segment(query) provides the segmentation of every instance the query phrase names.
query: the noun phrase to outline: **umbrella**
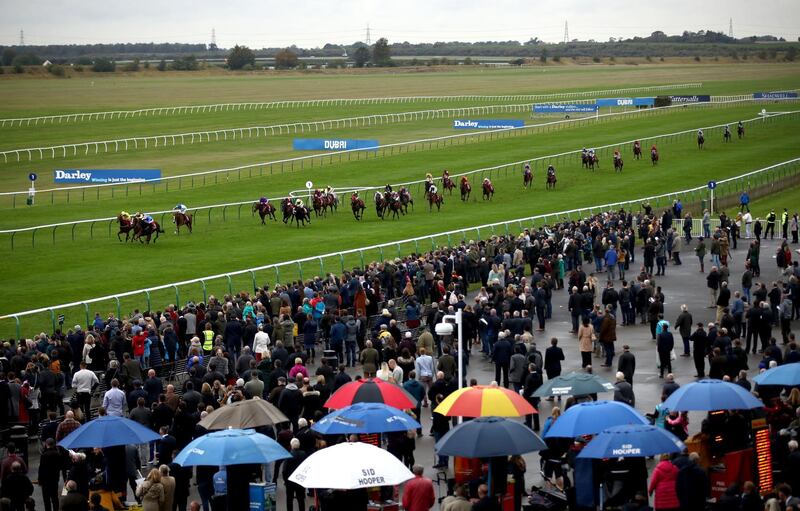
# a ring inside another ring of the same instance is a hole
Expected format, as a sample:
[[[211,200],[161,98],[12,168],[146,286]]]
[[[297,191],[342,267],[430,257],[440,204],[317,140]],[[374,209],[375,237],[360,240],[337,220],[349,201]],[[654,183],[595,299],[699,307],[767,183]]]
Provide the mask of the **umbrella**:
[[[753,381],[760,385],[800,386],[800,363],[789,363],[767,370],[753,378]]]
[[[663,404],[664,408],[673,411],[707,411],[763,408],[764,404],[742,387],[735,384],[715,379],[705,379],[682,386],[671,394]]]
[[[469,387],[465,387],[451,393],[436,407],[435,411],[446,416],[479,417],[486,416],[517,417],[537,413],[534,407],[518,394],[508,389],[494,385],[488,386],[477,385]]]
[[[304,460],[290,476],[289,480],[306,488],[324,488],[345,490],[398,485],[414,477],[401,461],[385,450],[367,443],[355,442],[351,443],[342,443],[318,450]]]
[[[535,391],[533,395],[537,397],[554,396],[575,396],[586,395],[603,392],[613,391],[614,387],[611,383],[607,382],[595,375],[581,372],[573,372],[568,374],[551,379]]]
[[[290,421],[277,407],[266,401],[258,398],[254,398],[249,400],[239,401],[219,408],[206,416],[199,424],[207,430],[218,430],[230,428],[250,429]]]
[[[358,402],[373,403],[382,403],[400,409],[408,409],[417,407],[417,401],[413,396],[400,386],[393,383],[389,383],[377,378],[360,380],[345,384],[335,392],[324,404],[324,408],[339,409]]]
[[[444,456],[461,456],[469,458],[486,458],[522,454],[547,448],[546,444],[529,428],[522,423],[504,418],[492,416],[478,418],[461,424],[447,432],[436,444],[437,454]]]
[[[290,453],[276,442],[268,437],[253,430],[233,429],[211,432],[198,438],[188,444],[175,458],[175,463],[185,467],[194,466],[221,466],[251,464],[264,464],[291,457]]]
[[[82,425],[62,439],[58,444],[67,449],[90,448],[100,448],[133,444],[142,444],[161,439],[159,434],[148,428],[132,420],[117,416],[101,416]]]
[[[659,454],[681,452],[686,448],[683,442],[671,433],[662,428],[651,425],[635,425],[616,426],[606,429],[592,439],[581,451],[577,457],[600,459],[626,457],[641,457],[654,456]]]
[[[419,423],[401,410],[379,403],[356,403],[330,413],[312,425],[311,429],[323,434],[329,435],[359,433],[365,434],[415,430],[422,427]]]
[[[618,425],[633,424],[647,425],[649,421],[636,410],[628,405],[620,402],[612,401],[594,401],[577,404],[569,408],[554,422],[545,435],[546,438],[555,437],[574,438],[579,436],[596,434],[607,428]]]

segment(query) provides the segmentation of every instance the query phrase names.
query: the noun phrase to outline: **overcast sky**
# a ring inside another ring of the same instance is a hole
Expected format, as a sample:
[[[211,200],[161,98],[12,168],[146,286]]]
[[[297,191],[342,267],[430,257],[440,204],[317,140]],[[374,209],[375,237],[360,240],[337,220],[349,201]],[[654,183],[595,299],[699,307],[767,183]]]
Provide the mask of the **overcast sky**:
[[[387,37],[390,42],[517,40],[524,41],[534,36],[549,42],[558,42],[564,39],[564,22],[568,21],[570,39],[605,41],[612,37],[647,35],[658,29],[670,34],[704,29],[727,32],[732,17],[734,37],[771,34],[796,41],[800,33],[800,0],[670,0],[655,2],[636,0],[400,0],[303,0],[278,2],[273,0],[0,0],[0,45],[19,44],[22,28],[25,44],[79,44],[125,42],[210,42],[212,27],[216,30],[217,44],[222,47],[244,44],[255,48],[293,45],[313,47],[329,42],[339,44],[365,40],[368,23],[373,43],[378,37]]]

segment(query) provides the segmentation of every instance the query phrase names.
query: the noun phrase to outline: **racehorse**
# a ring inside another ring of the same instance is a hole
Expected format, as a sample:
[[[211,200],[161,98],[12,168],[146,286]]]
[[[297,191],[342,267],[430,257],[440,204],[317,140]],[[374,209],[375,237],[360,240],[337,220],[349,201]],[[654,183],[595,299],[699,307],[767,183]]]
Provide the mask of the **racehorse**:
[[[117,217],[117,220],[120,226],[118,234],[119,241],[121,241],[121,234],[125,232],[126,236],[125,242],[127,242],[131,236],[131,232],[134,231],[135,236],[134,226],[135,227],[133,219],[123,217],[121,213]]]
[[[361,198],[354,195],[351,198],[351,206],[354,216],[356,220],[361,220],[363,217],[363,213],[366,208],[364,202]]]
[[[327,198],[318,190],[314,192],[312,200],[313,209],[317,217],[324,215],[326,215],[328,206],[327,202]]]
[[[700,134],[698,134],[697,137],[697,144],[699,149],[703,149],[704,147],[704,135]]]
[[[739,139],[740,139],[744,138],[745,130],[744,126],[740,124],[740,125],[737,126],[737,134]]]
[[[294,205],[289,197],[287,197],[281,200],[281,208],[283,216],[283,223],[286,224],[290,222],[293,217],[294,213]]]
[[[188,228],[190,235],[192,232],[192,221],[193,217],[192,214],[175,211],[173,214],[173,221],[176,225],[176,234],[179,234],[181,226],[185,226]]]
[[[614,165],[615,171],[620,172],[623,170],[624,163],[622,158],[619,156],[615,156],[614,159]]]
[[[462,176],[460,182],[461,201],[467,202],[471,193],[471,184],[466,176]]]
[[[531,169],[529,165],[526,165],[525,168],[523,175],[523,187],[527,189],[527,188],[531,187],[532,189],[532,185],[533,177]]]
[[[411,205],[413,210],[414,203],[413,199],[409,190],[405,186],[400,188],[399,193],[399,197],[404,213],[407,213],[409,204]]]
[[[257,202],[253,204],[252,213],[258,212],[261,219],[262,225],[265,225],[265,219],[268,215],[273,221],[276,221],[275,208],[268,202],[265,203]]]
[[[331,192],[325,193],[325,197],[327,204],[328,208],[333,212],[337,211],[339,203],[338,195]]]
[[[379,218],[384,219],[384,214],[387,207],[388,206],[386,198],[382,193],[376,191],[374,198],[376,210],[376,212]]]
[[[141,218],[138,217],[133,219],[134,233],[132,241],[139,239],[140,243],[145,243],[142,239],[143,236],[146,237],[146,243],[150,243],[152,234],[156,234],[153,240],[154,244],[159,237],[159,233],[164,233],[157,221],[153,220],[151,224],[143,222]]]
[[[725,128],[723,135],[723,141],[726,143],[731,141],[732,137],[730,130],[727,128]]]
[[[494,188],[491,182],[487,180],[484,180],[482,186],[483,193],[482,194],[484,200],[491,200],[493,196],[494,192]]]
[[[452,195],[452,191],[455,187],[455,185],[449,175],[443,175],[442,180],[442,187]]]
[[[400,197],[398,193],[391,193],[389,196],[387,201],[388,205],[388,209],[392,211],[392,219],[399,218],[401,214],[404,215],[405,213]]]
[[[548,169],[546,181],[546,188],[549,189],[555,189],[557,180],[555,170],[555,169],[550,168],[552,169]]]
[[[310,224],[311,220],[309,209],[304,206],[294,206],[292,218],[296,222],[298,229],[302,223],[304,227],[306,222]]]
[[[659,160],[659,155],[657,149],[653,148],[651,150],[651,161],[653,166],[657,165]]]
[[[428,195],[429,207],[429,211],[431,211],[434,204],[436,205],[438,211],[440,211],[441,204],[443,203],[443,197],[437,192],[430,193],[429,191]]]
[[[582,155],[582,165],[586,168],[593,171],[595,166],[599,169],[600,167],[598,158],[596,154],[589,155],[591,154],[586,153]]]
[[[638,144],[634,143],[633,148],[633,153],[634,159],[638,160],[641,159],[641,153],[642,155],[641,146]]]

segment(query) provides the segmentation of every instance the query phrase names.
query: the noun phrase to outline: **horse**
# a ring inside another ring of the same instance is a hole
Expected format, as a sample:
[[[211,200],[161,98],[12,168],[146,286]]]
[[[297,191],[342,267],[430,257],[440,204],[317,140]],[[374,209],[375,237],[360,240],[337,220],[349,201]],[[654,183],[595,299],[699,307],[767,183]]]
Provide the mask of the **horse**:
[[[353,212],[354,216],[356,220],[361,220],[363,217],[363,213],[366,208],[363,200],[360,197],[354,196],[351,199],[351,208]]]
[[[339,197],[334,193],[326,193],[325,197],[326,197],[328,208],[333,212],[337,211],[339,203]]]
[[[526,167],[523,174],[523,187],[527,189],[527,188],[532,187],[533,176],[532,174],[531,167],[527,166]]]
[[[181,226],[185,226],[188,228],[190,235],[192,232],[192,222],[193,216],[188,213],[183,213],[176,211],[173,214],[173,221],[176,225],[176,234],[179,234],[180,228]]]
[[[273,221],[276,221],[275,208],[268,202],[265,203],[257,202],[253,204],[252,213],[258,212],[261,219],[261,224],[265,226],[265,219],[268,215]]]
[[[588,170],[589,166],[590,158],[588,153],[582,153],[581,158],[582,163],[582,167],[587,168]]]
[[[697,144],[699,149],[703,149],[704,147],[704,135],[698,134],[697,139]]]
[[[462,176],[460,183],[461,200],[465,202],[468,201],[469,197],[471,193],[471,184],[466,176]]]
[[[546,181],[546,188],[549,189],[555,189],[557,180],[556,175],[554,171],[548,171]]]
[[[405,186],[400,188],[399,193],[399,197],[401,204],[403,207],[404,213],[407,213],[409,204],[412,208],[413,211],[414,202],[409,190]]]
[[[491,182],[485,181],[484,181],[482,185],[482,189],[483,191],[482,195],[484,200],[491,200],[493,196],[494,192],[494,188]]]
[[[634,159],[638,160],[641,159],[641,153],[642,155],[641,146],[639,145],[634,144],[633,147],[633,153]]]
[[[742,125],[738,125],[737,128],[737,134],[739,139],[743,139],[744,138],[745,130],[744,126]]]
[[[311,220],[309,209],[304,206],[295,206],[293,209],[293,213],[292,217],[296,224],[298,229],[302,223],[304,227],[306,222],[310,224]]]
[[[376,212],[379,218],[384,219],[384,214],[388,204],[386,199],[384,195],[379,192],[376,192],[374,197]]]
[[[731,142],[732,137],[731,133],[729,129],[725,129],[723,135],[723,141],[726,143]]]
[[[283,223],[285,224],[289,223],[293,217],[294,213],[294,205],[289,197],[282,199],[281,204],[281,209],[283,216]]]
[[[452,195],[452,191],[455,187],[455,185],[452,180],[449,176],[443,176],[442,179],[442,187]]]
[[[315,192],[312,199],[312,203],[314,212],[317,217],[327,214],[327,201],[325,196],[318,192]]]
[[[615,171],[620,172],[623,170],[624,163],[622,158],[620,157],[615,157],[614,160],[614,167]]]
[[[659,155],[657,150],[653,149],[652,151],[651,149],[651,161],[653,166],[657,165],[659,160]]]
[[[164,231],[155,220],[150,224],[145,224],[140,217],[133,220],[135,234],[134,234],[132,241],[139,239],[140,243],[145,243],[142,239],[143,236],[146,237],[146,243],[150,243],[152,234],[156,234],[153,240],[154,244],[159,237],[159,233],[164,233]]]
[[[399,194],[392,194],[388,200],[388,208],[392,213],[392,219],[399,218],[401,214],[405,216],[403,205],[400,199]]]
[[[124,233],[126,234],[125,242],[128,242],[131,236],[131,232],[134,231],[134,221],[128,217],[129,218],[124,218],[121,213],[117,216],[117,220],[120,226],[118,236],[119,241],[121,241],[121,234]]]
[[[432,211],[433,204],[437,206],[437,211],[440,211],[441,204],[443,203],[443,197],[437,192],[433,193],[429,193],[428,195],[429,207],[429,211]]]
[[[593,171],[595,170],[595,166],[599,169],[600,167],[598,158],[596,154],[592,154],[594,155],[587,155],[587,167],[588,169]]]

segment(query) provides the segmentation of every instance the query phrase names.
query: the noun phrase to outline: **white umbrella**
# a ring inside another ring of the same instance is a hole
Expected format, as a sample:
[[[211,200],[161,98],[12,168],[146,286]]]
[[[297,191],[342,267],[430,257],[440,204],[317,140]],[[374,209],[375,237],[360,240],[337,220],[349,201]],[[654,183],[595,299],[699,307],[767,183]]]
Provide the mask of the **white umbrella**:
[[[412,473],[394,456],[383,449],[361,442],[339,444],[319,450],[304,460],[288,479],[306,488],[322,488],[348,490],[381,486],[398,485],[414,477]]]

